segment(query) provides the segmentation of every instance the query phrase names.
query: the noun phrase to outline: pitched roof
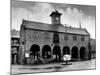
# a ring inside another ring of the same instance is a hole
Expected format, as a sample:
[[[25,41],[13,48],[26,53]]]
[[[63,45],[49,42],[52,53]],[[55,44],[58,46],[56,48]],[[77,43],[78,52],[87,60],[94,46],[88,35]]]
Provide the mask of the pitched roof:
[[[63,14],[60,13],[56,10],[54,11],[50,14],[50,16],[57,15],[59,16]]]
[[[63,25],[55,25],[44,23],[37,22],[25,20],[23,20],[22,22],[22,26],[23,25],[27,28],[35,29],[44,30],[52,31],[63,32],[64,32],[64,34],[66,29],[66,33],[79,34],[84,35],[89,35],[89,34],[86,29],[79,28],[71,27],[66,27]]]

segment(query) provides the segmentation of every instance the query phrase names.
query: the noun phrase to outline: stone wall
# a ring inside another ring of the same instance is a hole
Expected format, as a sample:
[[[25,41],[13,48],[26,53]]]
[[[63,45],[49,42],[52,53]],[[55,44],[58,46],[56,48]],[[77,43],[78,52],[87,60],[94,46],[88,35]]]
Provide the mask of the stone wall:
[[[62,51],[64,46],[68,46],[70,49],[70,54],[72,54],[71,51],[72,53],[72,49],[74,46],[78,48],[78,56],[80,60],[80,49],[81,47],[85,47],[86,48],[85,53],[85,59],[89,59],[88,58],[89,47],[88,49],[89,41],[89,36],[84,36],[84,41],[81,41],[81,37],[84,35],[79,35],[71,34],[63,33],[51,32],[38,30],[30,29],[26,29],[26,30],[21,32],[21,42],[20,42],[23,49],[22,51],[25,52],[30,52],[31,46],[35,44],[38,45],[39,45],[40,49],[40,54],[41,56],[43,46],[45,45],[49,45],[51,48],[51,53],[55,45],[59,45],[61,50],[61,56],[63,56],[63,51]],[[53,41],[53,37],[54,33],[57,33],[59,36],[59,44],[54,44]],[[67,35],[68,37],[68,39],[66,40],[64,40],[64,35]],[[77,40],[73,40],[73,36],[76,36],[77,38]],[[23,57],[25,55],[21,55],[23,59]],[[24,41],[24,44],[21,43]],[[43,61],[43,58],[40,59]],[[51,57],[50,61],[52,59]]]

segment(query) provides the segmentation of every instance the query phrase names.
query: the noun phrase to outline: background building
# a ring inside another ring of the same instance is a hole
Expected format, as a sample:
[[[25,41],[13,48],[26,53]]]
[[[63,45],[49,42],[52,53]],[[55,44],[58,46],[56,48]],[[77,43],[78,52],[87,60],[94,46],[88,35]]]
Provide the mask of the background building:
[[[18,60],[19,48],[20,37],[19,36],[19,31],[13,30],[11,32],[11,63],[14,64],[18,64]]]
[[[56,10],[50,14],[52,24],[49,24],[37,22],[25,20],[22,21],[22,23],[20,31],[20,63],[23,64],[25,63],[32,64],[36,62],[42,61],[44,63],[54,60],[52,61],[59,61],[63,60],[63,55],[66,54],[70,54],[71,56],[71,60],[87,60],[91,58],[90,43],[90,35],[86,29],[80,28],[68,27],[61,24],[61,17],[59,16],[63,15]]]
[[[95,59],[96,57],[96,40],[94,39],[90,39],[90,44],[91,48],[90,46],[91,50],[91,58]]]

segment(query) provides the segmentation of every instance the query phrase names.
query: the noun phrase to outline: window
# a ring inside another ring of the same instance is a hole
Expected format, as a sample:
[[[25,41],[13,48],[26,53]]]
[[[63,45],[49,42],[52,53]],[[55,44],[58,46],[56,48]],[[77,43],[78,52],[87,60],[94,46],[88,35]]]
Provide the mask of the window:
[[[36,30],[34,33],[34,35],[32,35],[33,40],[39,40],[39,34]]]
[[[84,36],[81,36],[81,41],[84,41]]]
[[[34,32],[34,38],[38,38],[38,32]]]
[[[12,41],[14,42],[14,45],[18,44],[17,40]]]
[[[77,40],[77,36],[74,35],[73,38],[73,40]]]
[[[50,39],[50,36],[48,32],[44,33],[45,40],[46,39]]]
[[[68,35],[64,35],[64,40],[68,40]]]
[[[15,47],[12,48],[12,53],[17,53],[17,48]]]

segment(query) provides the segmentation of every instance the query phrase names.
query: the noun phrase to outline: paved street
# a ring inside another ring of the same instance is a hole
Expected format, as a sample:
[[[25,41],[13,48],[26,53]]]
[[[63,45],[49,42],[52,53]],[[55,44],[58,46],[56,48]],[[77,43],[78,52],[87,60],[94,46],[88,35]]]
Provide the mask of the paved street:
[[[72,65],[64,65],[64,63],[55,63],[49,64],[35,65],[12,65],[11,70],[13,75],[14,74],[18,74],[21,73],[21,74],[25,73],[23,74],[28,73],[32,73],[45,72],[52,72],[63,71],[76,70],[89,69],[95,69],[95,59],[91,59],[93,60],[85,61],[72,62],[71,61]]]

